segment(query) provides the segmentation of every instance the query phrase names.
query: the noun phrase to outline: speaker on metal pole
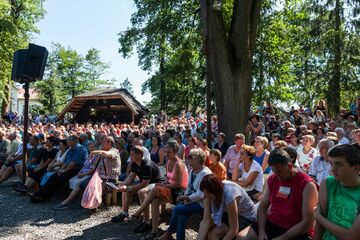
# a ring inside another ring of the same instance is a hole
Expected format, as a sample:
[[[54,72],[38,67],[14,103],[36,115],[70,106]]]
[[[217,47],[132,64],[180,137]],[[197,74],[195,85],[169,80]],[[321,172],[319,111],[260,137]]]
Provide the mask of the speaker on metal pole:
[[[48,55],[48,52],[45,47],[43,47],[33,44],[29,44],[28,49],[17,50],[14,54],[13,64],[12,69],[12,78],[14,81],[22,83],[35,81],[38,80],[42,80]]]

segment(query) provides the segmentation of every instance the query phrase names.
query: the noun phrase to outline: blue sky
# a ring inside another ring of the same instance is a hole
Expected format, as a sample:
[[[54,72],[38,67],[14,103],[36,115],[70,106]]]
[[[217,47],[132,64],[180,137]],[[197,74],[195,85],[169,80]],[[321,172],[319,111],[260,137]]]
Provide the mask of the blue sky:
[[[130,59],[123,59],[118,52],[119,46],[117,34],[127,29],[130,25],[130,16],[136,10],[132,0],[51,0],[47,0],[44,6],[47,13],[44,18],[37,25],[40,30],[40,34],[34,36],[33,43],[44,46],[50,51],[52,42],[59,43],[64,46],[75,50],[84,56],[89,49],[93,47],[100,50],[102,61],[111,65],[111,66],[104,78],[109,79],[116,79],[115,87],[120,85],[118,84],[128,77],[134,88],[135,97],[141,102],[148,101],[152,98],[149,92],[141,96],[141,84],[150,76],[138,66],[138,60],[135,53]]]

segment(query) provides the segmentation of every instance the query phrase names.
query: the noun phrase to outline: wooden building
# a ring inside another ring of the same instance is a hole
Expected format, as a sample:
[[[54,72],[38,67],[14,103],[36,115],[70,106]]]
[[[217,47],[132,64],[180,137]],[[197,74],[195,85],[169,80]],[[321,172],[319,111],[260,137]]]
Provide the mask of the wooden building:
[[[143,106],[125,89],[120,89],[100,89],[92,91],[76,96],[72,99],[58,116],[58,119],[62,119],[66,116],[71,116],[70,122],[84,123],[90,121],[93,122],[123,123],[133,123],[138,124],[141,118],[148,113],[148,110]]]

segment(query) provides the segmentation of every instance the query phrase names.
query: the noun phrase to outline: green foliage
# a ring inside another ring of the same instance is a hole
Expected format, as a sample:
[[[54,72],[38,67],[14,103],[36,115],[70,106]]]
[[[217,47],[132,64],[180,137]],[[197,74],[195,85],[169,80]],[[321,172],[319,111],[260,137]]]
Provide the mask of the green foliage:
[[[134,95],[133,85],[129,80],[127,77],[123,82],[120,83],[120,88],[123,88],[127,90],[130,94]]]
[[[45,12],[43,8],[43,0],[22,0],[12,1],[0,0],[0,96],[3,101],[2,108],[3,113],[6,109],[10,96],[9,92],[12,81],[10,80],[11,74],[11,69],[14,51],[21,48],[26,48],[33,34],[39,32],[35,24],[44,16]]]
[[[165,107],[168,113],[177,113],[185,108],[190,108],[195,109],[199,106],[204,106],[204,68],[205,64],[201,49],[202,43],[199,19],[199,7],[197,1],[185,0],[179,1],[171,0],[167,1],[135,0],[137,11],[132,15],[131,19],[132,27],[121,33],[119,39],[120,47],[119,51],[124,57],[128,57],[132,54],[135,46],[139,57],[139,64],[144,70],[155,73],[142,85],[142,92],[149,91],[153,97],[148,106],[149,108],[157,111],[160,109],[161,89],[161,81],[165,81]]]
[[[94,89],[104,87],[109,87],[110,85],[109,81],[102,79],[102,75],[106,72],[108,65],[102,62],[100,58],[100,54],[99,50],[93,48],[88,51],[85,58],[72,49],[63,47],[59,44],[53,44],[51,53],[50,53],[47,65],[45,79],[36,83],[35,87],[40,93],[40,101],[42,104],[45,112],[53,113],[57,113],[75,96]]]

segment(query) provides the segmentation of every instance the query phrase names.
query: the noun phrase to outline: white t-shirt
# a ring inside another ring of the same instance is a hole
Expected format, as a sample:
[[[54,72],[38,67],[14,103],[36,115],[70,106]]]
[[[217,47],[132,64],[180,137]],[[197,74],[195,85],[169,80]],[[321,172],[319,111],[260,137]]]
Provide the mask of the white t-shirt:
[[[223,194],[223,198],[221,203],[219,207],[217,207],[213,200],[211,203],[211,207],[212,217],[216,225],[219,226],[221,225],[222,214],[227,211],[227,207],[232,201],[238,197],[240,198],[238,204],[237,203],[238,209],[238,215],[246,218],[250,220],[254,221],[256,217],[255,205],[251,199],[242,187],[235,183],[230,181],[223,181],[224,185]]]
[[[321,181],[331,175],[331,165],[328,161],[324,160],[323,160],[321,156],[317,156],[312,163],[309,171],[309,175],[315,177],[318,185],[320,185]]]
[[[244,181],[246,181],[246,180],[252,172],[257,172],[259,173],[253,183],[253,184],[245,188],[244,186],[245,191],[250,191],[254,189],[260,192],[263,192],[263,187],[264,181],[263,172],[262,168],[258,162],[254,161],[252,161],[252,164],[248,172],[245,171],[243,162],[240,163],[239,167],[239,171],[240,179]]]
[[[299,158],[298,157],[298,161],[296,161],[295,165],[301,169],[303,171],[307,172],[312,162],[318,154],[318,152],[315,148],[311,148],[311,149],[306,155],[303,150],[304,149],[303,147],[299,147],[296,151]]]

